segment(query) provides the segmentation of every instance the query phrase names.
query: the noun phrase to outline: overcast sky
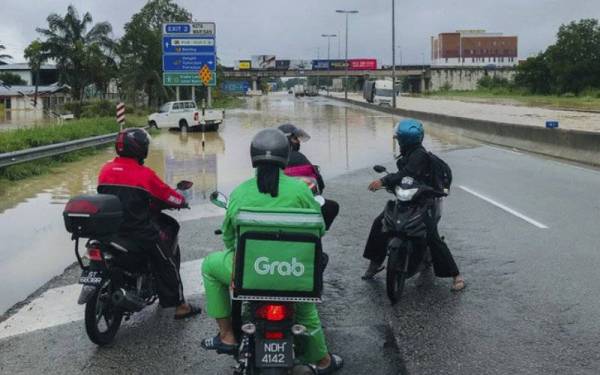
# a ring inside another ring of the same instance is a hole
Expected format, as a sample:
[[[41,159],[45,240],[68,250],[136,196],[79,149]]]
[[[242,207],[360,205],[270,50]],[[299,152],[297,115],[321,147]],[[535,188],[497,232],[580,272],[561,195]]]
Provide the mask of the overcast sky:
[[[257,54],[274,54],[279,59],[301,58],[315,59],[318,51],[321,58],[327,58],[327,39],[320,36],[324,33],[341,34],[341,54],[344,55],[344,16],[335,13],[335,9],[357,9],[359,14],[350,16],[349,31],[349,58],[376,57],[379,63],[391,63],[391,0],[175,0],[178,4],[189,10],[198,21],[214,21],[217,25],[217,45],[219,58],[227,65],[238,59]],[[587,17],[600,17],[600,0],[396,0],[397,51],[402,53],[403,62],[420,64],[424,56],[428,62],[430,51],[430,37],[439,33],[461,29],[479,29],[519,36],[519,57],[525,58],[544,49],[553,42],[558,28],[561,24]],[[89,10],[95,22],[108,21],[113,25],[115,38],[122,36],[124,24],[145,4],[145,0],[0,0],[0,43],[7,47],[7,53],[14,57],[13,62],[23,61],[23,50],[37,35],[34,28],[47,26],[46,17],[53,12],[65,15],[68,4],[73,4],[81,14]],[[338,57],[338,42],[332,38],[331,58]]]

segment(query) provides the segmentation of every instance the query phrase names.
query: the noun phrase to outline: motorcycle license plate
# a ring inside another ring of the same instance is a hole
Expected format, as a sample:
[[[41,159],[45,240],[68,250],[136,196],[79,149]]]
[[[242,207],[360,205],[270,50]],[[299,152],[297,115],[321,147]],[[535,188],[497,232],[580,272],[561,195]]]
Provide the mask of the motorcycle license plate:
[[[287,340],[256,340],[255,348],[256,358],[256,367],[293,367],[293,342],[291,338]]]
[[[102,283],[103,277],[104,276],[102,271],[100,270],[84,270],[81,275],[79,279],[79,284],[94,286],[98,286]]]

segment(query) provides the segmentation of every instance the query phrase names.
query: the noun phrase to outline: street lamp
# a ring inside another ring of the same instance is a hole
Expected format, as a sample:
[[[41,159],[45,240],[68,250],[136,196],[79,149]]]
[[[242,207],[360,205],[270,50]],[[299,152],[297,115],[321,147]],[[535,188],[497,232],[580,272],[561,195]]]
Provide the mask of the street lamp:
[[[330,42],[332,37],[337,37],[337,35],[335,34],[323,34],[320,36],[327,38],[328,42],[327,56],[328,62],[328,70],[329,72],[331,67],[330,62]],[[331,85],[327,85],[328,89],[327,88],[327,93],[329,96],[329,86]],[[329,78],[331,78],[330,76]]]
[[[346,18],[346,25],[345,23],[346,28],[345,35],[345,85],[344,83],[345,98],[347,101],[348,97],[348,92],[347,88],[348,80],[348,15],[351,14],[357,14],[359,10],[336,10],[336,14],[337,13],[345,14]]]
[[[395,87],[396,83],[395,52],[395,0],[392,0],[392,107],[396,109],[396,91]]]

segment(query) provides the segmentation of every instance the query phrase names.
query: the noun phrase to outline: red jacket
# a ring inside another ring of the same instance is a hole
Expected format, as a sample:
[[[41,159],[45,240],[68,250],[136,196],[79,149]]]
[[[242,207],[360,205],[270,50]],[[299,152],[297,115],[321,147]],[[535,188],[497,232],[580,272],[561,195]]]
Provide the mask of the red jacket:
[[[121,232],[128,235],[141,236],[149,240],[156,238],[158,230],[151,224],[152,208],[182,208],[185,204],[185,198],[179,193],[163,182],[152,169],[139,164],[134,158],[117,157],[112,161],[106,163],[102,168],[99,174],[97,192],[103,194],[110,194],[118,196],[123,206],[124,214],[124,221],[121,227]]]

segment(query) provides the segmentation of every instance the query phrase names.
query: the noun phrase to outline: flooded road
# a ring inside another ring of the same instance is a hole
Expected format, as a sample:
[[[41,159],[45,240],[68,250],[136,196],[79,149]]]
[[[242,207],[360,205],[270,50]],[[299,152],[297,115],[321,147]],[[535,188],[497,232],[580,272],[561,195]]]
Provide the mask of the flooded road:
[[[320,165],[326,180],[346,172],[391,160],[397,151],[391,136],[394,124],[399,118],[321,98],[294,99],[292,95],[273,95],[260,98],[249,98],[244,108],[228,111],[223,125],[218,133],[182,133],[164,130],[153,137],[150,153],[146,165],[152,168],[172,186],[182,179],[194,181],[192,210],[174,214],[184,218],[208,216],[212,211],[206,200],[211,191],[218,190],[228,193],[239,183],[253,174],[249,157],[249,143],[257,130],[290,122],[306,130],[313,137],[301,149],[313,163]],[[115,155],[111,146],[102,152],[74,163],[66,164],[51,174],[18,182],[0,193],[0,235],[2,239],[0,254],[0,314],[28,295],[74,262],[73,245],[63,223],[62,212],[65,203],[72,195],[95,192],[96,177],[101,165]],[[472,142],[435,130],[430,125],[425,146],[434,150],[462,147]]]

